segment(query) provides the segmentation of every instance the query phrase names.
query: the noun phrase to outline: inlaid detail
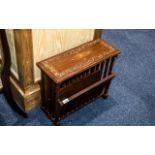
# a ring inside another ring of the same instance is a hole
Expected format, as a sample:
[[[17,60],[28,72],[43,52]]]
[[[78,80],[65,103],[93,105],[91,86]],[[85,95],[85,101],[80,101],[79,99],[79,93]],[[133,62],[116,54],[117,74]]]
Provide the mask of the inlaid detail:
[[[93,57],[89,59],[88,60],[84,59],[85,61],[80,63],[77,65],[71,68],[67,68],[67,69],[60,73],[59,73],[57,69],[53,66],[50,67],[50,71],[56,76],[60,78],[75,71],[80,68],[86,67],[98,60],[104,57],[105,54],[101,54],[103,55],[99,55],[98,57]],[[48,63],[45,63],[45,66],[48,67]]]

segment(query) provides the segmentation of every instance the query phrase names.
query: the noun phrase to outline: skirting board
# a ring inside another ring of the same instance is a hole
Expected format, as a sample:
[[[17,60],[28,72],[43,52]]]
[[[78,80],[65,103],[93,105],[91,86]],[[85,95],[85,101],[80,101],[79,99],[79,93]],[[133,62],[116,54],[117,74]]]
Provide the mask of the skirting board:
[[[40,105],[41,101],[40,87],[38,83],[37,83],[33,85],[27,90],[24,92],[20,87],[16,81],[11,75],[10,77],[10,81],[12,94],[14,99],[17,104],[23,111],[28,112],[32,110],[34,108]]]

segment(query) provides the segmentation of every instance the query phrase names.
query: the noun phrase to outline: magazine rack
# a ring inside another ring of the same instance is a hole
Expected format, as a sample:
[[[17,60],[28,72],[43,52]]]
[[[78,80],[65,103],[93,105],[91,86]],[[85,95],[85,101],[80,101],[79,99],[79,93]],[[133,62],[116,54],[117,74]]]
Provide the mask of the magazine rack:
[[[61,119],[62,119],[66,116],[72,112],[89,103],[98,97],[102,97],[106,98],[108,95],[108,91],[110,84],[111,80],[116,76],[112,73],[112,69],[114,64],[115,57],[117,57],[119,53],[117,49],[113,47],[106,42],[100,39],[98,39],[93,41],[86,43],[80,46],[67,51],[37,63],[38,67],[41,69],[42,79],[41,86],[42,102],[41,106],[42,108],[55,125],[59,125]]]

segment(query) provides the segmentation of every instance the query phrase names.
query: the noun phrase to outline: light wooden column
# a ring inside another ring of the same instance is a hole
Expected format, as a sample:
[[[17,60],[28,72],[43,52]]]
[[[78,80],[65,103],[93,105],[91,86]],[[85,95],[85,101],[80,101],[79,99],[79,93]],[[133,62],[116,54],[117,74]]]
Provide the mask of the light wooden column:
[[[10,82],[11,80],[12,91],[15,101],[27,112],[31,110],[33,108],[37,106],[40,102],[40,88],[38,83],[34,83],[33,64],[33,49],[32,34],[30,29],[21,29],[19,30],[14,30],[14,37],[16,53],[17,62],[18,72],[19,79],[16,79],[11,73]]]
[[[17,63],[18,69],[19,81],[20,85],[24,92],[33,85],[34,78],[33,75],[33,67],[32,63],[33,57],[33,46],[32,39],[31,30],[14,30],[14,36],[16,51]]]

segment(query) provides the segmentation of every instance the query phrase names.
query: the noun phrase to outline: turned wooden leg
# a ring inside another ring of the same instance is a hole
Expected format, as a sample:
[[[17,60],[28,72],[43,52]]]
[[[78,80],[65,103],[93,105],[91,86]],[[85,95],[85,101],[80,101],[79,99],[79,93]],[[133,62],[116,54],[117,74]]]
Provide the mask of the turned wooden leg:
[[[106,94],[102,95],[103,100],[104,99],[107,99],[109,95],[107,94]]]
[[[60,119],[55,119],[53,122],[54,125],[56,126],[60,126]]]
[[[108,96],[108,91],[111,83],[111,79],[106,85],[105,87],[104,94],[103,93],[102,98],[107,99],[109,95]]]

